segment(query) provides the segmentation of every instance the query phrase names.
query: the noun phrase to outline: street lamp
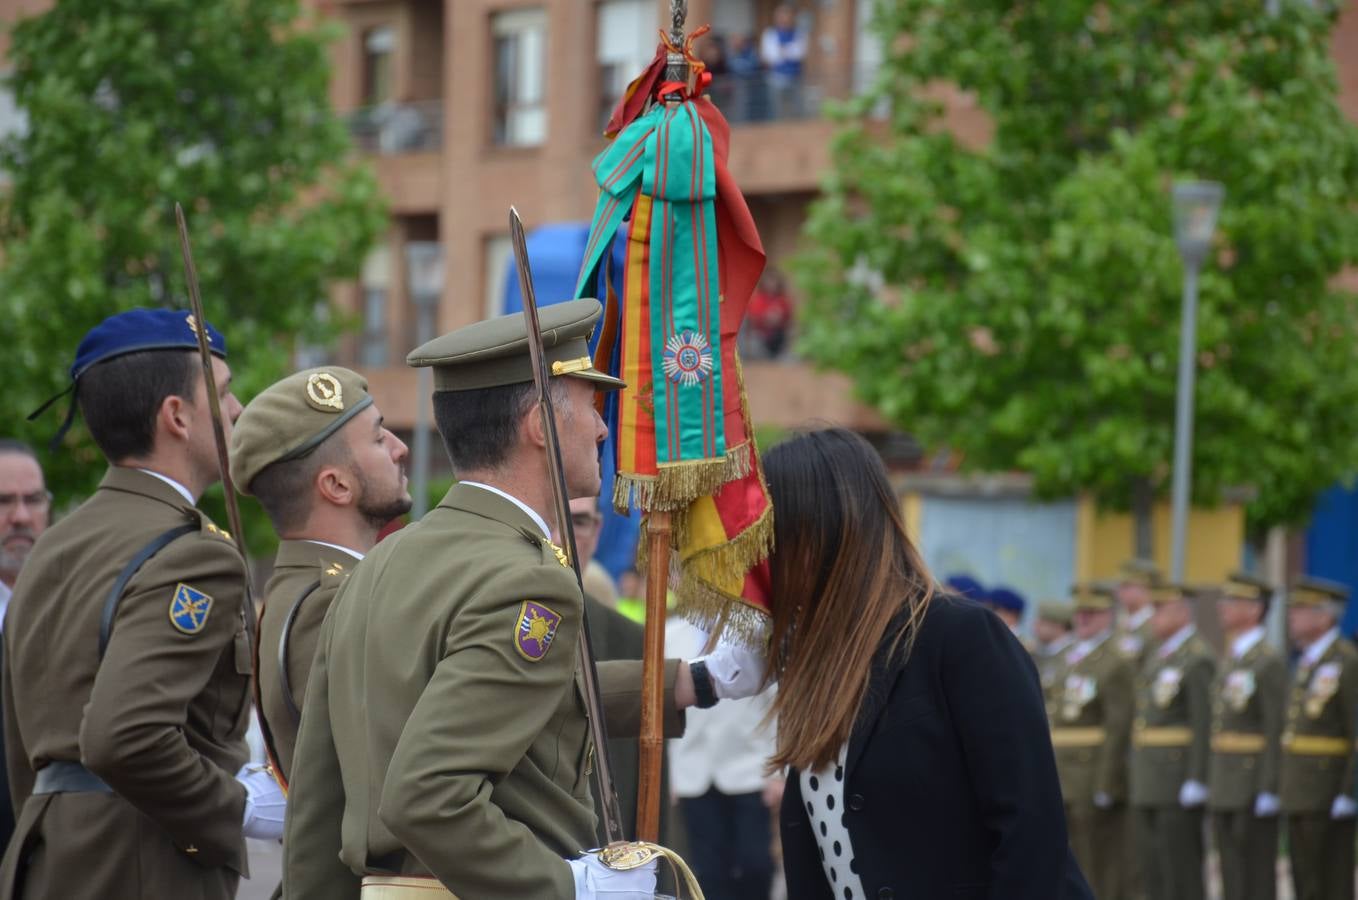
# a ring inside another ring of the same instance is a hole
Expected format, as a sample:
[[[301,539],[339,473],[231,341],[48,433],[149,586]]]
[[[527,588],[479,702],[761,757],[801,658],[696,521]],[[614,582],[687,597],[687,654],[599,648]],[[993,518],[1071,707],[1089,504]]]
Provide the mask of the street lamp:
[[[405,244],[407,291],[417,311],[416,332],[416,346],[422,345],[433,338],[438,304],[442,294],[444,277],[442,245],[436,241],[410,241]],[[417,369],[417,403],[410,458],[410,490],[413,500],[411,520],[419,520],[427,510],[430,439],[429,411],[432,393],[432,372],[428,366]]]
[[[1199,271],[1208,253],[1218,214],[1225,192],[1222,184],[1214,182],[1178,182],[1172,188],[1175,240],[1184,265],[1183,296],[1177,387],[1174,462],[1172,484],[1172,550],[1171,579],[1180,584],[1184,579],[1187,522],[1191,481],[1191,467],[1196,366],[1196,329]]]

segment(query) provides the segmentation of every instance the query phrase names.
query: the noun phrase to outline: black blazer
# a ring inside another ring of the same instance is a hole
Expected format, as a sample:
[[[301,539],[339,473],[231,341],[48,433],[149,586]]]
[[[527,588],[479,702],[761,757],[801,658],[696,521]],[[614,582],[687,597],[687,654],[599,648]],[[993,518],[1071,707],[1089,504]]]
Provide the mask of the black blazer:
[[[885,642],[874,659],[868,693],[849,742],[843,803],[857,871],[869,898],[911,900],[1093,900],[1093,895],[1070,852],[1063,805],[1038,675],[1027,653],[996,615],[972,602],[942,595],[931,603],[907,661],[888,658]],[[845,887],[828,885],[801,791],[798,771],[789,775],[780,815],[788,900],[845,900]]]

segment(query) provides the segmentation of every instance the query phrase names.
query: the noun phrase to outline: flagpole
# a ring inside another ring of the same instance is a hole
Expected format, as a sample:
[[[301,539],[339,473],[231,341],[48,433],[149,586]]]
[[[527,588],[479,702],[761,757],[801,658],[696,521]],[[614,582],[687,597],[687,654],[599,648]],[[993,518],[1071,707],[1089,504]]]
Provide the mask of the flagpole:
[[[665,635],[670,566],[672,524],[670,510],[651,509],[646,518],[647,569],[642,680],[642,699],[639,742],[636,838],[643,841],[658,842],[662,783],[661,777],[664,745],[663,727]],[[671,0],[671,45],[676,48],[683,47],[685,22],[687,17],[687,0]],[[683,54],[671,52],[667,57],[665,81],[688,84],[689,67]],[[666,102],[678,103],[682,99],[675,95]]]

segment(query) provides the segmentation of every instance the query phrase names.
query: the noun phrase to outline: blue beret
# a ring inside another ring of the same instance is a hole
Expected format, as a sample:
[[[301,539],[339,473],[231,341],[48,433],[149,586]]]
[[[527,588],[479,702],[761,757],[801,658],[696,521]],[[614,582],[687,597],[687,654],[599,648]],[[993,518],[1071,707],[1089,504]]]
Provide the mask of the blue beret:
[[[196,328],[192,314],[183,310],[135,308],[109,317],[88,332],[78,346],[75,361],[70,370],[72,380],[78,380],[92,365],[129,353],[151,350],[198,349]],[[225,338],[208,322],[207,333],[209,348],[214,355],[225,358],[227,352]]]
[[[1006,587],[995,587],[989,593],[988,600],[993,607],[1022,614],[1026,607],[1026,601],[1019,593]]]
[[[948,577],[943,584],[954,593],[971,600],[982,601],[986,599],[986,592],[980,582],[969,576],[961,574],[955,574]]]

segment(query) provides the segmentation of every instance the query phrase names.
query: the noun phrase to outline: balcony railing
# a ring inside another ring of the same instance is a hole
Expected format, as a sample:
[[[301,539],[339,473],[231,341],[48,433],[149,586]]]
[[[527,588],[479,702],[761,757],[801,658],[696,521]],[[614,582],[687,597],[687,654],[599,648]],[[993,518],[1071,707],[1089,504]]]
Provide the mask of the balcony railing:
[[[845,99],[863,91],[871,84],[877,70],[875,65],[860,64],[846,70],[788,78],[764,70],[742,75],[729,72],[715,75],[706,92],[732,125],[815,119],[821,117],[827,101]],[[617,101],[617,97],[601,97],[601,123],[606,123]]]
[[[352,114],[349,121],[350,132],[359,148],[366,152],[387,155],[435,151],[441,148],[443,139],[443,100],[431,100],[404,104],[386,103],[359,110]]]

